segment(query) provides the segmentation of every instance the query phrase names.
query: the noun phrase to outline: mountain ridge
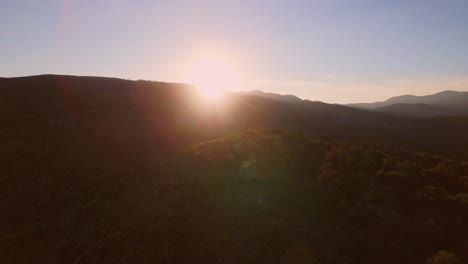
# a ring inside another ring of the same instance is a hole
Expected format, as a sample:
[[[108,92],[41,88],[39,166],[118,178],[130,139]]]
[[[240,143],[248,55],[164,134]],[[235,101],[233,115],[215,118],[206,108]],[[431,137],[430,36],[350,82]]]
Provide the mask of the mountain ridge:
[[[384,101],[369,103],[362,103],[346,104],[351,107],[375,111],[384,112],[391,114],[395,114],[403,116],[416,117],[428,117],[454,115],[468,115],[468,91],[459,91],[447,90],[429,95],[420,96],[412,95],[404,95],[392,97]]]
[[[100,77],[58,76],[40,76],[17,79],[0,79],[0,111],[0,119],[16,120],[17,129],[29,129],[42,133],[36,126],[47,128],[48,116],[54,117],[56,113],[84,113],[77,116],[77,125],[81,121],[89,133],[106,133],[111,130],[126,133],[126,137],[115,135],[109,137],[121,140],[130,138],[140,142],[147,142],[142,146],[130,145],[134,151],[152,151],[152,143],[170,146],[181,140],[185,142],[190,138],[208,138],[224,131],[234,132],[252,128],[276,128],[290,130],[315,136],[326,134],[340,140],[347,140],[351,139],[402,144],[415,147],[425,146],[425,151],[435,150],[439,152],[442,146],[454,146],[450,149],[445,147],[441,151],[449,151],[456,156],[464,153],[463,142],[468,142],[468,130],[463,123],[445,118],[416,121],[381,113],[352,108],[347,106],[304,100],[289,102],[240,93],[232,93],[220,98],[219,105],[208,106],[198,101],[197,89],[189,85],[147,81],[133,81],[121,79]],[[18,121],[26,117],[33,121],[29,124]],[[439,135],[423,133],[425,131],[438,131]],[[134,128],[140,128],[142,134]],[[122,140],[121,144],[129,143]]]
[[[266,92],[259,90],[253,90],[249,91],[245,91],[240,93],[250,95],[268,98],[280,101],[289,102],[299,102],[304,100],[292,94],[280,94],[268,92]]]

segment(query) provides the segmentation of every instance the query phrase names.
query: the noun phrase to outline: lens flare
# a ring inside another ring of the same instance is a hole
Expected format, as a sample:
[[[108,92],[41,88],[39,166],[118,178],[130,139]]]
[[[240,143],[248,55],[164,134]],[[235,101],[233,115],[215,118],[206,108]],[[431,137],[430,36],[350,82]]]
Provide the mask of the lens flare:
[[[240,90],[243,84],[243,80],[239,70],[238,69],[233,60],[225,56],[216,55],[218,56],[206,56],[200,57],[193,61],[189,65],[184,75],[184,81],[189,83],[198,88],[202,95],[208,98],[217,98],[227,92]]]

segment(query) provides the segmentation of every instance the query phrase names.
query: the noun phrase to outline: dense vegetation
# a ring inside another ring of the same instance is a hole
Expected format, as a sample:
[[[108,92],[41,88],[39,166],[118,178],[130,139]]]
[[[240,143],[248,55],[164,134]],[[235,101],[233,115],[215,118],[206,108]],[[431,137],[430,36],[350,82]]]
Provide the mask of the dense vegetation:
[[[169,236],[164,243],[169,248],[181,246],[179,241],[185,241],[187,248],[196,248],[197,256],[224,258],[233,262],[268,263],[288,259],[313,263],[423,263],[425,259],[440,250],[448,250],[465,259],[467,241],[468,191],[468,164],[421,153],[412,153],[376,145],[335,143],[328,141],[312,141],[296,138],[280,132],[266,132],[251,131],[202,143],[187,149],[165,166],[164,175],[171,176],[156,179],[152,186],[159,194],[154,200],[168,199],[165,203],[177,205],[172,219],[167,219],[166,225],[176,222],[185,228],[177,241],[171,241]],[[193,258],[175,250],[170,257],[179,260]]]
[[[408,152],[379,145],[338,143],[325,136],[318,140],[309,140],[278,131],[248,131],[195,144],[176,153],[163,163],[151,164],[151,177],[132,179],[141,181],[129,187],[122,178],[112,177],[123,173],[107,168],[106,173],[90,168],[74,168],[59,175],[44,175],[29,183],[37,190],[29,194],[37,207],[37,213],[23,212],[27,216],[35,218],[23,220],[28,224],[12,223],[16,228],[4,231],[2,237],[4,254],[11,263],[15,261],[51,260],[84,263],[92,261],[114,263],[120,261],[167,263],[197,261],[221,263],[347,263],[421,263],[442,249],[465,261],[468,230],[468,164],[428,154]],[[134,171],[125,171],[126,177],[132,177]],[[15,207],[23,206],[10,197]]]
[[[186,102],[194,96],[189,88],[157,83],[102,79],[67,79],[66,85],[57,85],[57,78],[42,79],[43,92],[34,90],[35,79],[15,80],[3,87],[1,137],[4,141],[0,179],[0,209],[4,214],[0,221],[0,254],[4,263],[340,263],[466,263],[468,259],[468,167],[463,133],[467,126],[464,119],[454,118],[413,121],[320,103],[287,103],[253,97],[232,95],[219,116]],[[419,137],[410,128],[432,129]],[[440,124],[459,128],[438,133]],[[384,131],[396,132],[396,136],[382,135]],[[258,127],[280,127],[284,129],[258,129]]]

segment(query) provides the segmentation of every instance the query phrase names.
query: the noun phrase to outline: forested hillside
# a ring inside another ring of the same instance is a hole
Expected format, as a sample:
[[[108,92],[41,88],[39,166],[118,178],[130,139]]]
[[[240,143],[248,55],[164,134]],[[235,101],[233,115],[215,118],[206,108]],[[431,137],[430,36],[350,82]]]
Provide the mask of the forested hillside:
[[[39,76],[23,78],[0,79],[0,116],[2,123],[0,137],[3,141],[0,172],[0,210],[6,214],[0,221],[0,254],[4,263],[341,263],[467,263],[468,171],[468,121],[462,117],[413,120],[318,102],[287,102],[240,94],[229,94],[216,103],[203,101],[193,88],[186,85],[92,77]]]
[[[1,208],[9,213],[2,237],[3,258],[9,263],[49,262],[106,263],[126,262],[151,263],[197,262],[226,263],[421,263],[441,250],[452,258],[466,261],[468,202],[468,164],[433,155],[406,151],[376,144],[337,143],[325,135],[315,140],[293,136],[284,132],[274,131],[248,131],[194,144],[174,153],[161,162],[149,162],[132,169],[126,164],[97,164],[73,160],[46,168],[30,170],[23,168],[25,175],[36,171],[39,175],[8,178],[8,190],[4,190],[5,203]]]

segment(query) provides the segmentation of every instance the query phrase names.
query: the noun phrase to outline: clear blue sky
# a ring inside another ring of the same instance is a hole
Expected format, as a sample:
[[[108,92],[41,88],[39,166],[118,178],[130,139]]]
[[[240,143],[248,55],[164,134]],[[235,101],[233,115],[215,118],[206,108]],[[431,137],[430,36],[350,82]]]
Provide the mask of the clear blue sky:
[[[229,1],[213,0],[64,0],[0,0],[0,76],[8,77],[48,73],[104,76],[169,81],[180,81],[179,69],[193,53],[213,49],[232,54],[243,67],[249,81],[246,89],[258,89],[275,92],[296,94],[304,98],[340,103],[379,100],[404,93],[427,94],[447,89],[468,90],[468,1],[446,0],[383,1],[321,0],[288,1],[262,0]]]

